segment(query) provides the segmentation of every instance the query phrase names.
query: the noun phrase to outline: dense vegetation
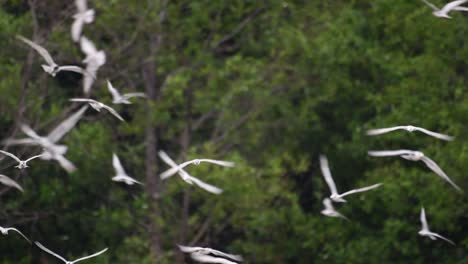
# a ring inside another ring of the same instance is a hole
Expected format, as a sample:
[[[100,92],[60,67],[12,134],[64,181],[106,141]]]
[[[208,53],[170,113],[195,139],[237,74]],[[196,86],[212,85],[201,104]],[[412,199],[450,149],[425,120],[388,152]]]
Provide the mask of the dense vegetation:
[[[96,22],[84,26],[84,34],[107,53],[107,63],[100,69],[91,97],[110,104],[111,97],[106,88],[106,78],[121,90],[147,92],[150,98],[115,107],[127,121],[122,123],[109,115],[89,110],[79,124],[62,141],[70,147],[67,156],[79,169],[69,175],[54,162],[36,160],[21,174],[9,159],[0,160],[0,172],[17,180],[25,189],[24,194],[1,187],[0,226],[16,226],[27,235],[71,259],[109,247],[109,251],[89,263],[183,263],[190,260],[179,253],[175,244],[207,246],[243,255],[247,263],[448,263],[468,263],[468,200],[465,192],[459,193],[422,164],[395,158],[369,158],[366,150],[411,149],[424,151],[465,191],[468,187],[466,168],[468,161],[468,44],[468,16],[455,13],[452,20],[433,17],[429,8],[417,0],[340,1],[154,1],[94,0],[88,5],[96,10]],[[54,79],[41,70],[42,58],[14,37],[18,34],[33,39],[47,48],[59,62],[80,65],[83,55],[69,35],[75,6],[60,0],[3,0],[0,11],[0,139],[23,136],[18,124],[25,123],[45,134],[78,107],[67,99],[83,96],[81,75],[60,72]],[[179,162],[200,157],[236,161],[236,167],[231,169],[200,165],[186,168],[192,175],[224,189],[224,194],[217,196],[186,184],[176,177],[160,182],[157,175],[168,168],[154,153],[163,149]],[[322,199],[330,193],[320,172],[317,156],[327,154],[339,191],[380,182],[385,184],[377,190],[349,197],[347,203],[335,207],[352,222],[321,216]],[[14,234],[0,238],[1,263],[59,263]],[[411,124],[456,136],[455,142],[446,142],[416,133],[397,132],[376,137],[365,136],[366,129]],[[130,187],[113,181],[112,152],[117,153],[128,173],[147,184]],[[425,207],[431,229],[455,240],[456,246],[418,236],[420,207]],[[23,146],[7,148],[21,156],[39,153],[41,149]]]

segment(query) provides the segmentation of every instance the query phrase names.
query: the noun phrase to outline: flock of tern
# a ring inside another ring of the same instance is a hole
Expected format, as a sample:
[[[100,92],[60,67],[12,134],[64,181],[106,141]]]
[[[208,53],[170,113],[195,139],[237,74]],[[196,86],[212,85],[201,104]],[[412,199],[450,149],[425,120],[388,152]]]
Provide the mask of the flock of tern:
[[[99,112],[104,108],[119,120],[124,121],[118,112],[111,107],[94,99],[86,98],[71,98],[70,101],[87,104],[63,121],[46,136],[40,136],[28,125],[22,124],[20,128],[27,137],[20,139],[7,139],[2,142],[6,145],[22,145],[39,146],[43,152],[24,160],[9,152],[0,149],[0,153],[13,159],[18,163],[15,167],[21,170],[28,168],[28,162],[37,158],[44,160],[55,160],[69,173],[75,172],[76,168],[72,162],[64,157],[69,147],[57,144],[77,123],[82,117],[89,106]],[[104,51],[98,50],[94,44],[82,34],[84,24],[91,24],[95,18],[95,13],[94,9],[88,9],[86,0],[74,0],[78,11],[73,17],[74,21],[71,27],[71,34],[73,42],[78,42],[82,51],[86,56],[82,61],[86,65],[85,69],[75,65],[58,65],[47,50],[38,44],[22,36],[17,36],[17,38],[31,47],[48,63],[41,66],[44,71],[54,77],[61,71],[72,71],[83,75],[83,90],[85,96],[89,96],[99,68],[105,64],[106,58]],[[209,159],[196,159],[177,164],[165,151],[161,151],[157,154],[170,168],[159,175],[163,181],[176,174],[185,182],[191,185],[195,185],[208,192],[215,194],[221,194],[223,190],[210,184],[206,183],[191,175],[184,169],[190,165],[198,165],[202,163],[209,163],[224,167],[235,167],[233,162]],[[346,202],[344,197],[378,188],[382,183],[350,190],[340,194],[332,177],[327,158],[321,154],[319,158],[321,171],[331,193],[329,197],[322,200],[325,208],[320,213],[330,217],[337,217],[350,220],[334,208],[333,202],[342,203]],[[401,150],[369,151],[369,155],[375,157],[384,157],[399,156],[407,160],[424,162],[426,166],[460,192],[460,187],[454,183],[434,161],[419,151],[400,149]],[[242,261],[242,257],[238,255],[227,254],[210,248],[192,247],[177,245],[181,251],[189,254],[193,260],[203,263],[210,263],[233,264]],[[373,136],[400,130],[405,130],[409,132],[418,131],[439,139],[450,141],[454,139],[453,137],[428,130],[420,127],[410,126],[396,126],[394,127],[368,130],[366,135]],[[117,155],[113,152],[112,163],[116,174],[110,180],[131,185],[136,184],[143,185],[143,183],[129,176],[124,169]],[[425,0],[421,0],[434,10],[433,15],[444,18],[451,18],[448,14],[452,11],[468,11],[467,7],[460,6],[468,1],[468,0],[459,0],[446,4],[443,8],[438,8]],[[133,104],[128,100],[135,97],[146,98],[145,93],[131,93],[121,94],[107,79],[107,87],[112,97],[112,104]],[[440,238],[454,245],[454,242],[440,235],[429,230],[424,208],[422,206],[420,216],[421,226],[420,235],[428,237],[433,240]],[[71,264],[97,256],[105,252],[107,248],[88,256],[69,261],[36,241],[35,245],[49,254],[54,256],[67,264]],[[7,176],[0,174],[0,183],[24,192],[23,188],[18,183]],[[7,235],[9,231],[15,231],[31,244],[31,241],[18,229],[11,227],[5,228],[0,226],[0,231],[3,235]]]

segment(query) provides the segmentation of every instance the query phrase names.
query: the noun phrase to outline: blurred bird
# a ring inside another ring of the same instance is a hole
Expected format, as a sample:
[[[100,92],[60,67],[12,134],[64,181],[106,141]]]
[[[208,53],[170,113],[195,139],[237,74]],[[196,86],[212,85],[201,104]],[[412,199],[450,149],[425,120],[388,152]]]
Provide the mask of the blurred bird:
[[[0,153],[4,153],[3,154],[8,156],[12,158],[19,163],[15,168],[17,168],[21,170],[26,168],[30,166],[27,166],[27,163],[32,160],[39,157],[43,156],[43,154],[37,155],[30,158],[26,160],[21,160],[13,154],[2,150],[0,150]]]
[[[434,172],[449,183],[456,189],[459,191],[461,191],[460,187],[455,184],[442,170],[435,162],[426,156],[425,156],[423,152],[417,151],[407,150],[401,149],[403,150],[380,151],[368,151],[368,155],[376,157],[398,156],[411,161],[423,161],[426,165],[428,167]]]
[[[49,160],[53,159],[59,162],[60,165],[69,173],[75,171],[76,167],[68,160],[64,156],[66,153],[68,148],[64,145],[57,145],[56,143],[67,133],[72,129],[81,118],[88,106],[83,106],[82,108],[62,122],[45,137],[41,137],[33,130],[25,124],[21,125],[21,130],[30,138],[18,139],[7,139],[2,143],[9,145],[16,145],[20,144],[31,145],[38,145],[42,147],[44,151],[39,158],[43,160]]]
[[[12,227],[7,228],[1,227],[0,228],[0,232],[4,235],[8,235],[9,230],[10,231],[14,231],[18,233],[24,238],[31,244],[31,241],[21,232],[17,229]]]
[[[398,130],[405,130],[409,132],[418,131],[439,139],[450,141],[454,139],[454,137],[443,134],[438,133],[419,127],[409,125],[407,126],[398,126],[386,128],[376,129],[372,129],[367,131],[367,135],[373,136],[374,135],[378,135]]]
[[[195,159],[193,160],[187,161],[178,165],[177,166],[167,170],[164,172],[160,174],[161,179],[165,179],[170,177],[174,175],[181,169],[182,169],[191,164],[198,165],[202,162],[205,162],[218,165],[220,166],[229,167],[234,167],[235,163],[234,162],[224,161],[209,159]]]
[[[87,6],[87,1],[85,0],[75,0],[75,4],[77,8],[78,12],[77,13],[73,15],[74,21],[71,28],[71,32],[72,38],[74,42],[78,42],[80,38],[83,26],[85,23],[88,24],[93,22],[95,17],[95,11],[92,9],[88,9]]]
[[[178,165],[163,151],[159,151],[158,154],[163,161],[167,164],[173,168],[177,168],[177,172],[185,182],[192,185],[194,184],[203,189],[211,193],[218,194],[222,193],[223,190],[219,188],[209,184],[205,183],[198,179],[190,175],[184,170],[180,168],[178,168]]]
[[[73,261],[69,261],[65,259],[59,255],[48,249],[40,243],[36,241],[35,240],[35,244],[44,251],[52,255],[61,260],[66,264],[73,264],[80,261],[91,258],[95,257],[105,252],[109,248],[106,248],[103,250],[88,256],[84,257],[78,259]]]
[[[129,93],[121,95],[117,90],[111,83],[108,79],[107,84],[109,92],[112,94],[113,99],[112,103],[115,104],[132,104],[129,100],[130,98],[137,97],[147,98],[146,94],[142,93]]]
[[[123,121],[125,121],[114,109],[102,103],[92,99],[82,98],[73,98],[68,101],[77,102],[85,102],[89,104],[92,108],[99,112],[104,108],[105,109],[120,120]]]
[[[116,176],[113,177],[112,180],[118,182],[123,182],[127,184],[128,185],[132,185],[135,183],[142,185],[144,184],[136,180],[129,176],[128,175],[124,170],[124,169],[118,157],[114,152],[113,154],[113,166],[116,172]]]
[[[325,155],[320,155],[320,164],[321,170],[327,184],[328,185],[331,192],[330,198],[335,202],[346,202],[346,200],[342,198],[344,197],[351,194],[367,191],[378,187],[383,184],[381,183],[375,184],[370,186],[352,190],[349,191],[341,194],[338,194],[338,192],[330,171],[328,161]]]
[[[47,63],[48,65],[42,64],[44,65],[41,65],[44,71],[55,77],[58,72],[63,71],[70,71],[82,74],[85,78],[89,77],[90,78],[94,78],[94,76],[89,72],[78,66],[72,65],[68,65],[60,66],[56,64],[47,50],[35,43],[21,36],[17,36],[17,38],[21,40],[37,51],[44,59]]]
[[[468,7],[463,7],[459,6],[467,2],[468,0],[461,0],[453,1],[447,4],[440,9],[431,3],[425,0],[420,0],[423,2],[434,10],[432,14],[437,17],[438,17],[450,19],[453,18],[449,16],[448,13],[452,11],[468,11]]]
[[[335,209],[330,199],[329,198],[325,198],[323,201],[323,204],[325,208],[321,212],[322,214],[331,217],[337,217],[342,218],[349,221],[349,219],[337,211]]]
[[[10,178],[4,175],[1,175],[0,173],[0,183],[4,184],[4,185],[18,189],[19,191],[24,192],[23,188],[16,182]]]
[[[212,260],[216,260],[220,261],[225,260],[224,258],[228,258],[237,261],[241,261],[243,260],[242,256],[238,255],[229,254],[216,250],[210,248],[196,247],[190,247],[186,246],[178,245],[179,248],[182,252],[187,253],[191,253],[192,259],[194,254],[202,256],[207,256],[213,258]],[[199,262],[212,263],[228,263],[226,262],[217,262],[201,261]],[[208,255],[211,254],[218,256],[223,257],[223,258],[215,258],[211,256]]]
[[[227,264],[237,264],[237,262],[234,262],[224,258],[209,256],[211,255],[207,255],[196,253],[191,253],[190,255],[193,260],[198,262],[201,263],[208,263]]]
[[[422,236],[426,236],[432,239],[432,240],[436,240],[436,237],[440,238],[453,245],[455,245],[456,244],[452,241],[436,233],[430,231],[429,228],[426,218],[425,211],[425,210],[422,206],[420,216],[421,226],[422,224],[421,230],[417,233]]]
[[[80,45],[82,52],[86,54],[85,58],[82,62],[86,64],[86,71],[90,73],[92,76],[85,75],[83,85],[84,94],[89,95],[91,87],[94,82],[96,78],[98,69],[105,64],[106,60],[106,56],[103,50],[98,51],[93,43],[83,35],[80,40]]]

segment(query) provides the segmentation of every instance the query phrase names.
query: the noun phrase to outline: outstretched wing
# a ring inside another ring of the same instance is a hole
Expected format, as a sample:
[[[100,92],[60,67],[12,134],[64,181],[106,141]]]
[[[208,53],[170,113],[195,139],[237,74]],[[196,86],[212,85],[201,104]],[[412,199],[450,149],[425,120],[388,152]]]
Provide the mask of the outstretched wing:
[[[426,217],[425,212],[425,211],[424,207],[421,208],[420,217],[421,224],[422,226],[422,230],[428,231],[429,229],[429,228]]]
[[[80,258],[71,262],[71,264],[78,262],[82,260],[83,260],[95,257],[107,251],[109,249],[107,248],[104,249],[98,252],[88,256]]]
[[[453,1],[445,5],[441,10],[443,12],[449,12],[456,7],[461,5],[467,2],[468,0],[456,0],[458,1]]]
[[[377,129],[372,129],[367,131],[366,134],[372,136],[374,135],[378,135],[390,132],[397,130],[403,129],[406,127],[404,126],[397,126],[393,127]]]
[[[109,80],[107,80],[107,85],[108,89],[111,94],[113,98],[113,100],[116,100],[121,98],[121,96],[119,92],[115,89]]]
[[[111,107],[108,106],[103,104],[103,108],[105,108],[107,110],[113,115],[117,118],[122,121],[126,121],[119,115],[119,113]]]
[[[18,35],[16,37],[27,44],[38,52],[44,59],[49,65],[54,65],[56,64],[47,50],[41,46],[35,43],[28,39]]]
[[[72,162],[67,159],[62,155],[59,155],[52,157],[59,162],[60,166],[64,169],[69,173],[76,171],[76,168]]]
[[[75,0],[75,4],[79,12],[85,12],[87,9],[87,0]]]
[[[0,153],[4,153],[3,154],[12,158],[19,163],[20,161],[21,163],[21,160],[13,154],[2,150],[0,150]]]
[[[415,129],[426,134],[431,136],[437,138],[448,141],[450,141],[454,139],[454,137],[447,135],[431,131],[424,128],[419,127],[415,127]]]
[[[379,184],[376,184],[369,186],[357,189],[354,189],[344,193],[339,196],[343,197],[352,194],[356,193],[363,192],[373,189],[374,189],[382,185],[382,183],[377,183]]]
[[[338,192],[335,184],[332,177],[329,167],[328,161],[325,155],[320,155],[319,159],[320,161],[320,167],[325,180],[331,192],[331,194],[338,194]]]
[[[238,255],[235,255],[222,252],[221,251],[209,248],[206,249],[212,254],[223,257],[232,259],[233,260],[239,261],[243,261],[243,260],[242,256]]]
[[[4,185],[12,187],[17,189],[21,191],[22,192],[24,192],[23,188],[15,181],[8,177],[0,174],[0,183],[4,184]]]
[[[461,188],[453,182],[437,164],[431,159],[426,156],[425,156],[420,159],[431,169],[431,170],[448,182],[456,189],[461,192]]]
[[[75,19],[72,25],[71,30],[72,40],[75,42],[79,41],[83,26],[84,22],[82,18],[75,18]]]
[[[82,52],[86,54],[87,56],[91,56],[97,53],[98,52],[93,42],[92,42],[87,38],[84,36],[82,36],[80,40],[80,45]]]
[[[68,263],[68,261],[59,255],[52,251],[48,249],[40,243],[36,241],[34,243],[40,248],[44,251],[52,255],[66,263]]]
[[[412,154],[414,151],[408,150],[391,150],[387,151],[368,151],[368,155],[376,157],[377,157],[396,156]]]
[[[177,245],[182,252],[189,253],[196,252],[204,249],[205,248],[199,247],[188,247],[190,246]]]
[[[175,166],[167,170],[160,174],[160,178],[163,180],[164,180],[174,175],[180,170],[189,165],[194,162],[192,161],[187,161],[183,163]]]
[[[123,95],[122,98],[125,100],[127,100],[134,97],[138,97],[145,98],[147,97],[145,93],[141,93],[135,92],[137,93],[128,93]]]
[[[330,210],[331,210],[335,211],[334,207],[330,199],[329,198],[325,198],[322,202],[325,208],[325,209]]]
[[[201,188],[211,193],[219,195],[220,194],[224,191],[223,190],[217,187],[206,183],[192,176],[189,176],[187,173],[187,177],[188,176],[190,181]]]
[[[223,258],[215,257],[208,255],[196,253],[191,253],[191,258],[196,261],[202,263],[209,263],[228,264],[237,264],[237,263]]]
[[[34,159],[44,156],[44,153],[42,153],[42,154],[31,157],[29,159],[25,160],[26,163]]]
[[[85,111],[87,110],[88,106],[86,105],[81,108],[75,113],[69,117],[61,123],[53,130],[49,133],[47,137],[51,142],[55,143],[59,141],[62,137],[72,129],[81,118]],[[75,99],[70,99],[70,101],[74,100]]]
[[[125,172],[123,167],[118,157],[114,152],[113,154],[113,163],[112,163],[117,175],[126,175],[126,172]]]
[[[437,11],[440,9],[436,7],[436,6],[429,2],[425,0],[420,0],[430,7],[435,11]]]
[[[234,162],[226,161],[217,160],[209,159],[194,159],[196,160],[192,160],[192,162],[197,162],[197,161],[201,162],[205,162],[214,164],[225,167],[234,167],[235,165],[235,163]]]
[[[39,139],[41,138],[32,128],[25,124],[21,124],[21,126],[20,127],[24,134],[25,134],[29,137],[35,139]]]
[[[24,238],[31,244],[31,241],[21,232],[17,229],[15,228],[8,228],[8,230],[10,230],[14,231],[18,233]]]
[[[444,240],[449,243],[453,245],[455,245],[455,243],[451,240],[443,236],[438,234],[438,233],[431,232],[432,235]]]

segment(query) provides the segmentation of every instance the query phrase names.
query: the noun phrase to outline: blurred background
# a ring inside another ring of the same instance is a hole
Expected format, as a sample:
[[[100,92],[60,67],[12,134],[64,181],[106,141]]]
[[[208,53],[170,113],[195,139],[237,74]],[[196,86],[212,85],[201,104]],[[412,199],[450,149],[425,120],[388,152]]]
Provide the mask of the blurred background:
[[[0,226],[15,226],[28,236],[67,258],[74,259],[109,247],[108,252],[86,263],[192,263],[189,257],[179,252],[177,244],[210,247],[243,256],[246,263],[468,263],[468,201],[466,192],[457,192],[422,163],[395,158],[370,158],[367,150],[413,149],[422,151],[436,162],[465,191],[468,186],[468,88],[468,15],[453,11],[453,20],[433,17],[430,7],[418,0],[334,1],[243,1],[179,0],[167,1],[94,0],[87,4],[96,11],[95,22],[84,25],[83,34],[106,52],[107,62],[99,71],[91,93],[92,98],[111,105],[111,98],[106,86],[107,78],[122,92],[146,92],[148,100],[135,99],[133,104],[114,106],[127,121],[122,123],[110,115],[89,109],[78,125],[60,141],[69,147],[67,156],[79,169],[69,175],[55,162],[33,160],[27,170],[20,172],[9,157],[0,160],[0,172],[18,181],[25,190],[25,194],[0,186]],[[71,40],[70,30],[76,8],[73,1],[51,0],[0,0],[0,140],[23,136],[18,124],[26,123],[44,135],[80,106],[69,102],[70,97],[83,97],[82,75],[63,71],[53,78],[41,70],[43,59],[34,51],[16,39],[15,35],[22,35],[44,45],[58,63],[83,65],[80,47]],[[235,161],[236,168],[224,168],[205,164],[185,168],[190,174],[225,190],[219,197],[187,184],[177,176],[162,182],[157,175],[169,168],[156,154],[163,149],[179,163],[196,157]],[[318,154],[327,154],[338,190],[343,191],[382,182],[383,186],[375,190],[349,197],[348,203],[335,205],[351,222],[321,215],[322,199],[330,194],[319,168]],[[57,259],[28,244],[18,235],[0,236],[0,263],[61,263]],[[396,132],[374,137],[365,136],[366,129],[409,124],[455,136],[455,142],[446,142],[418,133]],[[112,152],[118,154],[127,173],[143,182],[145,186],[129,186],[111,181],[115,174],[112,164]],[[455,241],[456,246],[418,236],[420,207],[425,206],[430,229]],[[19,146],[7,149],[21,157],[39,153],[40,148]],[[434,4],[441,6],[446,2],[434,0]]]

